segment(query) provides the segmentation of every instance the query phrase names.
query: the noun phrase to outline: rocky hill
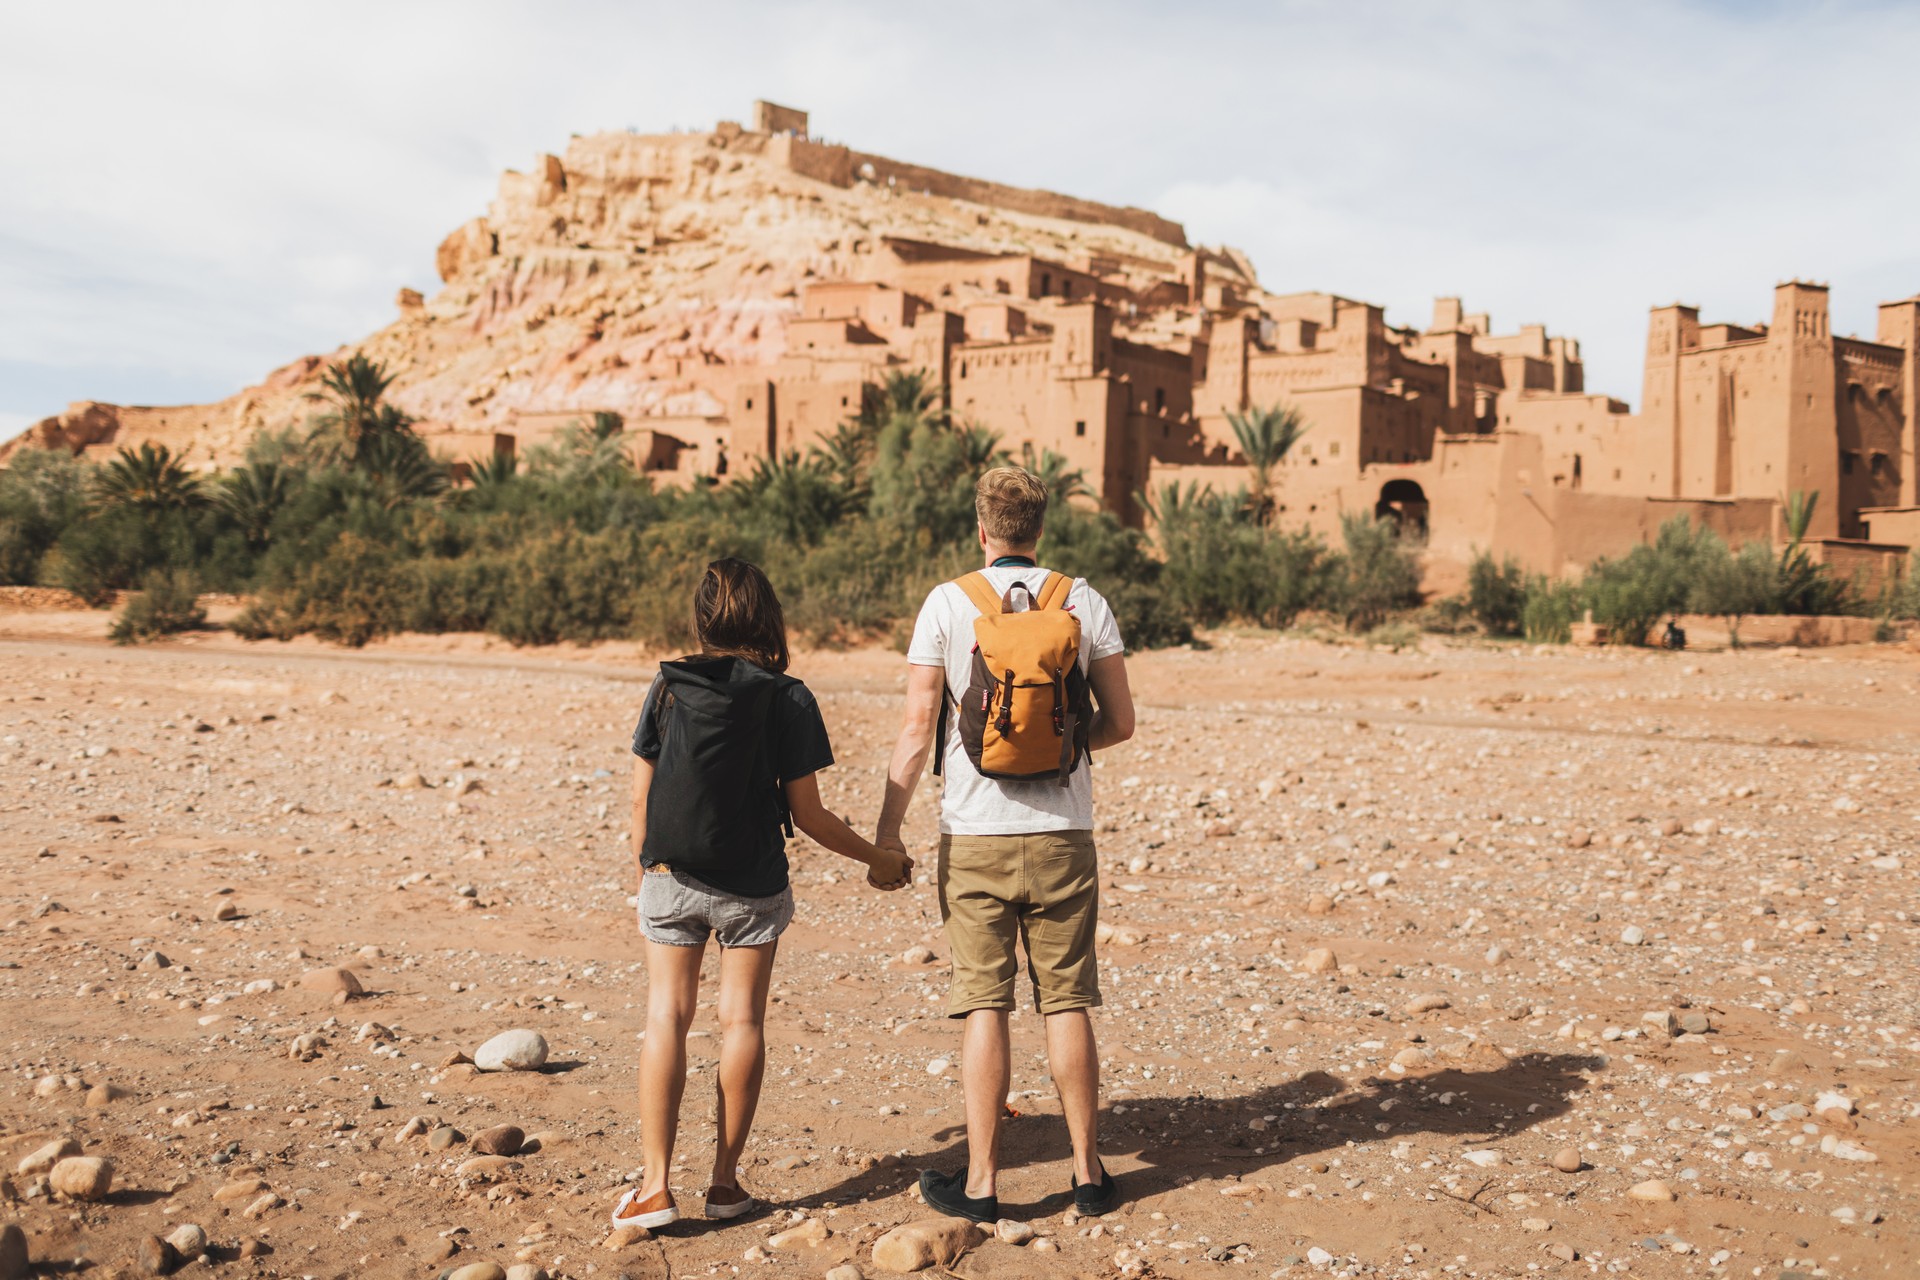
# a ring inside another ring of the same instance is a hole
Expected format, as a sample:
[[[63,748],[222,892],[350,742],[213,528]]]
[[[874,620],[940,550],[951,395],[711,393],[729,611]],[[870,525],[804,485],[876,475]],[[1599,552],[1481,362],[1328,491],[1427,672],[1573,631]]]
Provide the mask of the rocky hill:
[[[710,132],[657,135],[614,133],[575,137],[561,156],[541,155],[528,172],[507,171],[489,209],[448,235],[437,251],[441,289],[431,297],[401,287],[391,324],[332,353],[301,356],[226,399],[202,405],[142,408],[81,401],[0,449],[0,456],[27,443],[101,451],[150,440],[171,445],[202,467],[231,463],[257,431],[300,426],[314,410],[309,397],[326,362],[360,351],[398,373],[390,396],[443,452],[462,457],[491,450],[495,432],[530,438],[576,416],[609,409],[633,425],[647,418],[719,415],[727,372],[774,364],[788,354],[788,332],[808,283],[881,279],[899,260],[888,244],[906,242],[986,255],[1028,254],[1121,283],[1137,297],[1159,281],[1179,279],[1192,256],[1180,227],[1149,213],[960,177],[808,140],[803,114],[771,115],[763,103],[758,128],[724,122]],[[1183,322],[1178,315],[1139,310],[1119,322],[1165,342]],[[1244,263],[1222,255],[1209,267],[1213,279],[1245,277]]]

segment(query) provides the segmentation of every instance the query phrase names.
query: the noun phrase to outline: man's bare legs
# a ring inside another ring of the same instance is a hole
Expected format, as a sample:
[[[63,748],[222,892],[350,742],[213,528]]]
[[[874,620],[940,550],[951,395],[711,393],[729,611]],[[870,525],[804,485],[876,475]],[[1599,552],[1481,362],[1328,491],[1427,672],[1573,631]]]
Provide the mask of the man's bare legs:
[[[721,952],[718,1013],[723,1035],[717,1082],[716,1147],[711,1186],[737,1188],[737,1172],[761,1094],[765,1063],[765,1013],[777,941],[759,946],[727,948]]]
[[[648,982],[647,1036],[640,1055],[639,1090],[644,1177],[636,1199],[644,1202],[667,1188],[686,1077],[686,1039],[695,1015],[704,946],[676,946],[647,941]]]
[[[968,1015],[964,1031],[962,1072],[968,1137],[968,1170],[965,1194],[973,1199],[996,1195],[1005,1101],[1011,1080],[1008,1014],[997,1010],[976,1010]],[[1071,1141],[1075,1182],[1099,1184],[1103,1173],[1097,1147],[1099,1091],[1097,1046],[1087,1010],[1081,1009],[1051,1014],[1045,1018],[1048,1059]]]
[[[1088,1010],[1076,1009],[1046,1015],[1045,1022],[1049,1066],[1062,1107],[1072,1147],[1075,1183],[1100,1183],[1103,1173],[1098,1153],[1099,1065],[1097,1047]]]
[[[962,1077],[968,1137],[968,1167],[966,1193],[971,1198],[995,1197],[1000,1138],[1006,1097],[1011,1083],[1008,1013],[1000,1010],[975,1010],[966,1017],[963,1041]]]

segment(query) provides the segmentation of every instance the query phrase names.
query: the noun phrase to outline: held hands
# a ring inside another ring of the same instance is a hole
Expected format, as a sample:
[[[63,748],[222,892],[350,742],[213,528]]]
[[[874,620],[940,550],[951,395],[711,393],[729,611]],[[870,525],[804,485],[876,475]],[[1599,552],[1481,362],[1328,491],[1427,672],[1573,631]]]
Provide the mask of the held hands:
[[[870,863],[868,882],[873,888],[890,891],[906,887],[911,881],[915,861],[906,853],[904,842],[897,836],[877,836],[873,842],[880,856]]]

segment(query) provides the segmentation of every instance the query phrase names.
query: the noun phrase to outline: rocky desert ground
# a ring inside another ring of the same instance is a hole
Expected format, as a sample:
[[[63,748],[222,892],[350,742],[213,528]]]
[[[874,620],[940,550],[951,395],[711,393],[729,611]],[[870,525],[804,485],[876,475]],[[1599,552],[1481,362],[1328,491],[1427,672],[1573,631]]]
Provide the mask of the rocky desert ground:
[[[1141,733],[1096,766],[1105,875],[1104,1134],[1130,1201],[1110,1218],[1076,1222],[1036,1019],[1020,1014],[1003,1207],[1016,1226],[942,1261],[951,1276],[1909,1276],[1920,1274],[1920,1010],[1917,1006],[1920,655],[1890,648],[1662,655],[1442,643],[1399,654],[1263,635],[1215,635],[1209,647],[1135,658]],[[698,1028],[678,1190],[691,1219],[650,1239],[609,1239],[605,1216],[639,1161],[631,1094],[645,988],[626,829],[627,741],[650,663],[631,647],[522,652],[471,638],[402,639],[357,652],[199,636],[134,650],[101,644],[99,618],[0,617],[0,1008],[0,1219],[20,1228],[0,1250],[0,1274],[91,1275],[576,1277],[875,1275],[875,1238],[927,1216],[910,1191],[917,1170],[960,1162],[957,1031],[941,1017],[945,953],[930,885],[878,896],[817,847],[792,848],[801,911],[776,971],[768,1093],[744,1176],[772,1208],[739,1224],[698,1220],[714,1027]],[[903,679],[896,653],[804,653],[841,756],[824,789],[870,827]],[[470,1059],[507,1031],[536,1032],[548,1049],[538,1070],[478,1071]],[[909,835],[930,848],[933,798],[924,790]]]

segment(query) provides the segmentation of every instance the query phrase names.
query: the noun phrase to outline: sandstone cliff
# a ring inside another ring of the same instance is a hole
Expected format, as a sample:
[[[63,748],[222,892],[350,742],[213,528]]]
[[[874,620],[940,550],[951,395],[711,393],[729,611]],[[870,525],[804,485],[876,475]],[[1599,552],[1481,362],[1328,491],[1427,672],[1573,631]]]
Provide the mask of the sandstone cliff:
[[[443,287],[430,297],[403,286],[390,325],[324,356],[302,356],[234,395],[212,404],[151,408],[83,402],[38,424],[0,453],[28,444],[102,450],[149,440],[171,444],[202,466],[231,464],[257,431],[301,425],[313,411],[310,395],[325,362],[359,350],[398,373],[391,395],[440,449],[457,457],[489,451],[498,432],[530,439],[575,415],[610,409],[640,428],[650,416],[714,416],[725,412],[726,373],[774,364],[787,354],[787,329],[810,282],[881,279],[899,262],[889,243],[920,242],[986,254],[1029,254],[1121,282],[1134,297],[1184,275],[1193,256],[1177,226],[1147,213],[948,175],[806,140],[724,124],[711,132],[658,135],[615,133],[573,138],[563,156],[541,155],[529,171],[504,173],[490,209],[447,235],[436,256]],[[1177,335],[1180,317],[1144,310],[1120,320],[1163,341]],[[1241,275],[1227,259],[1210,258],[1210,277]],[[938,301],[957,310],[966,297]]]

